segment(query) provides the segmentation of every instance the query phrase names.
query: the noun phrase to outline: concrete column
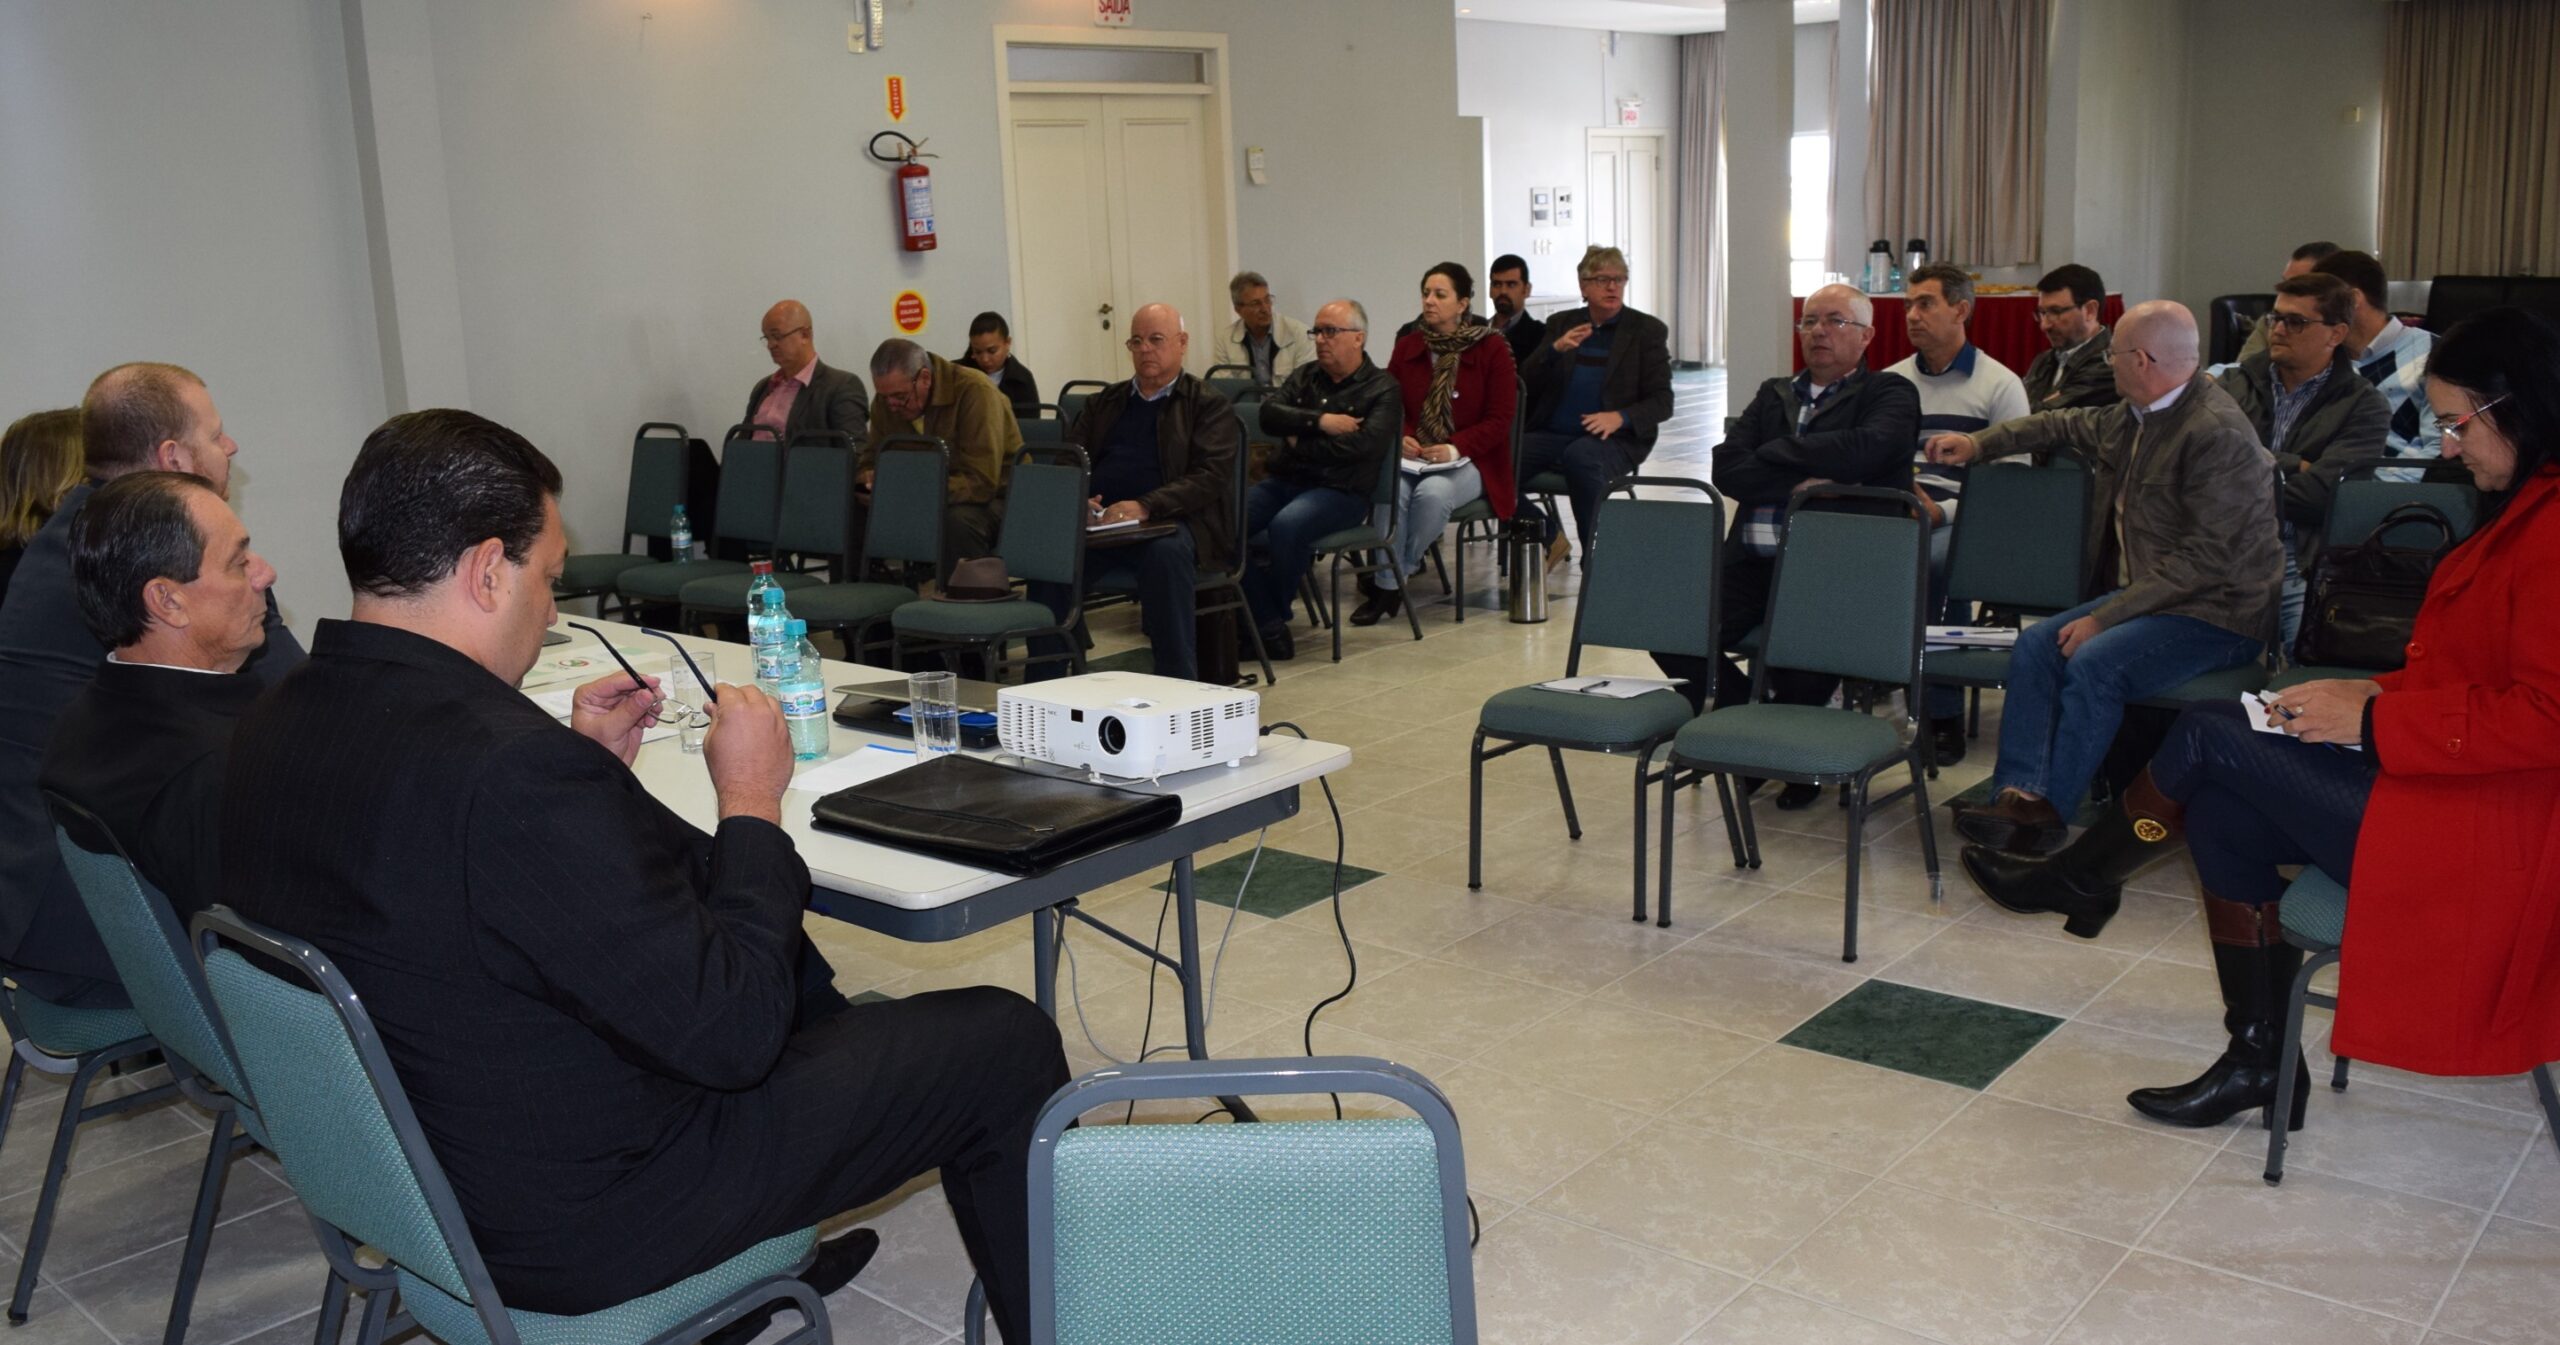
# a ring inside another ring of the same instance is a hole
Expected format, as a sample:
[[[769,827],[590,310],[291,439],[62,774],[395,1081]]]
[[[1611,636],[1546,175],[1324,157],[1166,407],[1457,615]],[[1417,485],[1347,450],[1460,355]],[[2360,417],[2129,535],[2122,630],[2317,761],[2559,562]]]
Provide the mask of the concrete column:
[[[1792,364],[1787,220],[1789,199],[1789,141],[1792,135],[1794,18],[1792,0],[1729,0],[1725,41],[1725,135],[1729,296],[1725,311],[1730,405],[1739,411],[1762,380],[1785,373]]]
[[[341,0],[350,86],[387,406],[392,413],[427,407],[469,407],[470,401],[463,345],[458,276],[437,97],[428,4],[423,0]]]

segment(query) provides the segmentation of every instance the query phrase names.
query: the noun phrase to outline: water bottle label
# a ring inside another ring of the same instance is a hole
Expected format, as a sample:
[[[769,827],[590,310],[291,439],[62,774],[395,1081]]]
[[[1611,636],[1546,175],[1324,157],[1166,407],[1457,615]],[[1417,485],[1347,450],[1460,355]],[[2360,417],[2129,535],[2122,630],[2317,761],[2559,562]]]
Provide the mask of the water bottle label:
[[[779,697],[781,709],[787,719],[800,719],[821,717],[826,713],[824,687],[811,683],[800,683],[783,687]]]

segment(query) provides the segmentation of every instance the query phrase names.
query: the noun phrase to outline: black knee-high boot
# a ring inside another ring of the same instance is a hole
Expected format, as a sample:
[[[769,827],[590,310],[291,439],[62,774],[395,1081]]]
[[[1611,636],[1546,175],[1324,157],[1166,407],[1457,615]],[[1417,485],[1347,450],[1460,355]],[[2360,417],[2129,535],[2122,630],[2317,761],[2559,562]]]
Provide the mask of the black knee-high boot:
[[[2126,1099],[2138,1111],[2164,1123],[2196,1129],[2215,1126],[2242,1112],[2270,1107],[2274,1100],[2291,986],[2304,958],[2303,951],[2282,940],[2278,902],[2257,906],[2227,901],[2206,892],[2203,899],[2231,1045],[2201,1077],[2180,1086],[2137,1090]],[[2309,1090],[2308,1067],[2297,1058],[2295,1089],[2288,1129],[2301,1129]]]
[[[2123,882],[2169,850],[2182,834],[2183,805],[2158,791],[2147,768],[2126,788],[2119,805],[2060,852],[2044,859],[1970,844],[1962,854],[1962,864],[1984,894],[2004,908],[2021,913],[2063,913],[2066,933],[2095,939],[2120,908]]]

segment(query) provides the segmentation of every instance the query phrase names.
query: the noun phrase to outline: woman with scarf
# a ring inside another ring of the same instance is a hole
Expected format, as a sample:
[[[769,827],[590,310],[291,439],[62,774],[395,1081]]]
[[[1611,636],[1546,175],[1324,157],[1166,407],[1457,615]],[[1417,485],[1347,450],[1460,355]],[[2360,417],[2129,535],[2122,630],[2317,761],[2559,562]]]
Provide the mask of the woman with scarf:
[[[1517,376],[1506,340],[1470,308],[1474,282],[1465,266],[1445,261],[1428,271],[1421,282],[1421,316],[1399,336],[1388,366],[1402,390],[1405,411],[1398,486],[1402,520],[1393,566],[1378,575],[1362,577],[1363,602],[1350,617],[1353,625],[1368,626],[1402,611],[1404,581],[1419,572],[1424,553],[1444,530],[1454,509],[1481,496],[1506,520],[1515,504],[1511,456],[1512,427],[1517,401]]]

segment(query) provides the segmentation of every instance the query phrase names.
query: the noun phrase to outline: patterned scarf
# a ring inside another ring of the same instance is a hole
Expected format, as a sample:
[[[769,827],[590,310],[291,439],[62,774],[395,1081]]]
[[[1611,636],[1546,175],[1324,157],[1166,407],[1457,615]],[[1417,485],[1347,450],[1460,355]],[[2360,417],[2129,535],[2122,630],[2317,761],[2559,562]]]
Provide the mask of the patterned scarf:
[[[1481,340],[1501,338],[1483,318],[1471,312],[1463,314],[1451,332],[1439,335],[1418,321],[1416,329],[1434,358],[1431,381],[1422,404],[1417,437],[1424,445],[1450,444],[1454,434],[1452,407],[1457,370],[1464,352]]]

